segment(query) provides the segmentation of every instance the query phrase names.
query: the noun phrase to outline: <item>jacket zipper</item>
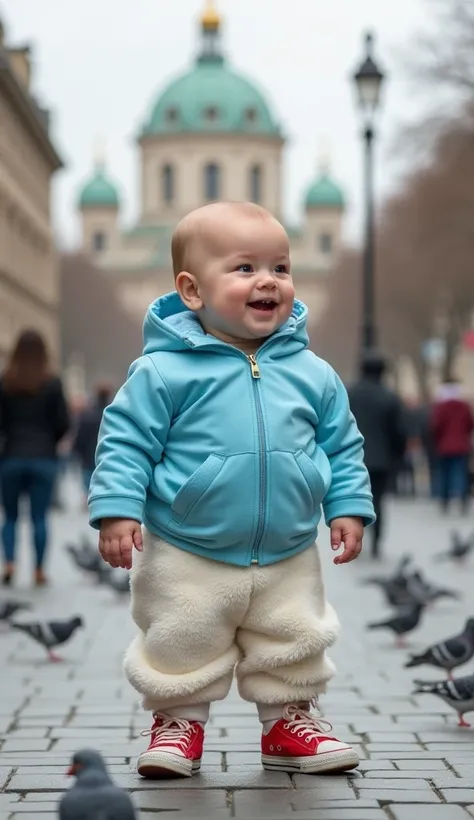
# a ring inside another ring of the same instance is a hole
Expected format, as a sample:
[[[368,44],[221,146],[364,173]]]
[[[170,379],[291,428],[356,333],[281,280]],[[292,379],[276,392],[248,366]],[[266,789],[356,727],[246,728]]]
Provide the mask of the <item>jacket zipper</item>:
[[[266,484],[267,483],[266,466],[265,435],[265,431],[263,414],[260,395],[260,390],[258,382],[262,376],[254,354],[247,356],[250,365],[254,391],[259,447],[259,464],[260,468],[258,520],[258,524],[257,529],[252,547],[251,558],[251,564],[259,564],[259,549],[264,530],[265,520]]]

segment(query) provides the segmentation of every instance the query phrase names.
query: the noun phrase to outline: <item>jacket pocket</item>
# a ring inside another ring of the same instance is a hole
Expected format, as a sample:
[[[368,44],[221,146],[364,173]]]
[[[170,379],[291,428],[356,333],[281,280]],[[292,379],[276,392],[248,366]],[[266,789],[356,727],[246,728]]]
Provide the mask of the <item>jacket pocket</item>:
[[[307,484],[314,502],[314,507],[319,507],[323,500],[329,488],[331,479],[331,473],[329,463],[323,451],[318,451],[317,454],[318,467],[315,463],[303,450],[299,450],[294,454],[294,458]]]
[[[211,454],[178,491],[171,505],[172,516],[167,523],[168,530],[196,545],[207,548],[224,548],[248,541],[255,529],[258,501],[258,481],[257,470],[258,460],[254,454],[246,453],[229,456]]]
[[[210,487],[219,474],[223,467],[226,460],[226,457],[211,453],[205,461],[190,477],[176,495],[171,507],[175,518],[181,523],[185,521],[195,506]]]

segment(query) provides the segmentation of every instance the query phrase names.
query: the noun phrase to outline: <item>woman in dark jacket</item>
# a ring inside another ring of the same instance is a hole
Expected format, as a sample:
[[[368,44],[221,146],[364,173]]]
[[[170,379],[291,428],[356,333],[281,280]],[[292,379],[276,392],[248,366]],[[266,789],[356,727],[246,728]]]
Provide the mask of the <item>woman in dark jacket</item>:
[[[47,583],[43,568],[47,543],[46,519],[51,503],[56,474],[57,458],[56,452],[58,443],[68,430],[69,424],[68,412],[60,379],[51,373],[45,341],[36,330],[28,330],[20,334],[5,370],[0,378],[0,490],[4,513],[4,521],[2,535],[4,555],[2,584],[9,585],[13,579],[15,570],[16,527],[20,497],[26,494],[29,498],[36,557],[35,582],[38,587]]]

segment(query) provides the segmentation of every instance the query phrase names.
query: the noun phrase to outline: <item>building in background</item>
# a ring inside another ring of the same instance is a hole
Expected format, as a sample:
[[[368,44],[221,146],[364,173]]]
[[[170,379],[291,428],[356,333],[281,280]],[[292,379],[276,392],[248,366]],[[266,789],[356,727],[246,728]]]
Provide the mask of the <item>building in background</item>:
[[[58,301],[59,269],[51,222],[50,205],[50,185],[52,174],[61,167],[61,161],[48,136],[48,112],[39,107],[30,92],[31,66],[29,47],[13,48],[6,45],[3,27],[0,20],[0,366],[17,335],[24,328],[35,328],[44,335],[55,361],[59,361]]]
[[[198,56],[191,68],[160,91],[138,137],[138,147],[141,170],[140,211],[136,224],[127,229],[121,223],[121,198],[118,188],[101,159],[80,192],[78,202],[82,233],[81,249],[116,285],[125,308],[141,319],[149,302],[173,288],[170,252],[171,235],[178,220],[191,210],[207,202],[220,199],[251,200],[264,206],[281,219],[282,197],[282,167],[285,139],[275,113],[255,84],[234,71],[224,56],[221,45],[221,20],[211,4],[200,20],[200,46]],[[300,226],[288,229],[291,242],[293,272],[297,295],[310,306],[313,320],[319,316],[325,304],[326,280],[340,246],[344,204],[343,193],[324,167],[308,188],[304,201],[304,219]]]

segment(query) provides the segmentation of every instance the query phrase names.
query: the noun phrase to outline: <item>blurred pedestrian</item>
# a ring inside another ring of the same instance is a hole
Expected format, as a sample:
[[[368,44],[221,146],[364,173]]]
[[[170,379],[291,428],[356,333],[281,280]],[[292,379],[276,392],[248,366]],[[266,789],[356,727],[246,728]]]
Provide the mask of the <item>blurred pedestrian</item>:
[[[382,355],[376,351],[369,351],[364,356],[361,363],[361,372],[359,380],[348,390],[350,406],[359,428],[365,439],[364,451],[365,455],[365,463],[369,472],[377,519],[371,530],[372,537],[371,550],[373,558],[380,558],[380,545],[383,528],[383,500],[388,488],[391,475],[404,458],[407,444],[407,435],[403,404],[396,394],[383,384],[383,379],[386,369],[386,363]]]
[[[35,330],[27,330],[22,332],[18,338],[6,367],[0,378],[0,433],[3,440],[3,454],[0,473],[0,488],[4,511],[4,521],[2,535],[4,558],[2,583],[9,586],[15,574],[16,530],[20,498],[25,495],[29,498],[31,522],[33,527],[35,554],[35,582],[39,587],[47,583],[44,568],[47,544],[47,515],[50,508],[56,472],[58,444],[67,431],[69,423],[67,407],[60,379],[52,372],[45,343],[41,335]]]
[[[84,490],[87,496],[92,476],[95,466],[95,455],[100,425],[104,409],[109,405],[113,397],[114,391],[110,383],[102,382],[96,386],[94,398],[90,405],[80,414],[77,425],[76,435],[72,445],[72,452],[78,459],[81,467]]]
[[[470,494],[469,481],[469,462],[472,446],[472,435],[474,428],[474,420],[471,407],[463,395],[462,385],[455,379],[449,379],[438,388],[431,414],[431,427],[434,443],[436,459],[436,474],[437,492],[442,511],[447,512],[451,499],[460,499],[462,511],[467,512]]]

